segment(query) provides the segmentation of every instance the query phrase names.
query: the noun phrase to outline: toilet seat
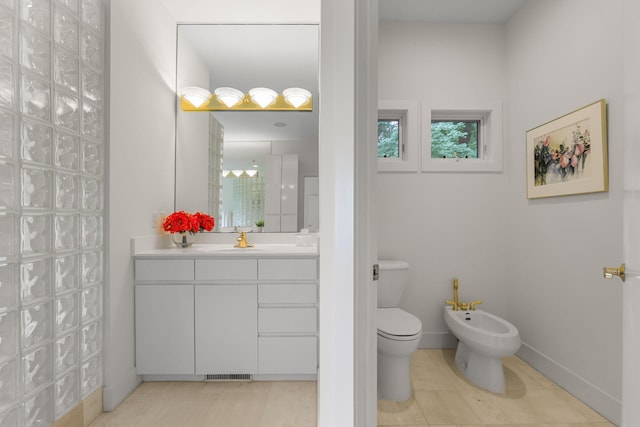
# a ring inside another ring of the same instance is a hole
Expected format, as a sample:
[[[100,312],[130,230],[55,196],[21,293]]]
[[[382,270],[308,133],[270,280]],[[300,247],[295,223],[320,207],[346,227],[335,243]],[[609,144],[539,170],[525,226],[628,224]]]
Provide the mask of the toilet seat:
[[[416,339],[420,335],[422,328],[421,321],[415,316],[399,308],[378,308],[376,319],[378,335],[385,337],[392,340],[405,341]]]

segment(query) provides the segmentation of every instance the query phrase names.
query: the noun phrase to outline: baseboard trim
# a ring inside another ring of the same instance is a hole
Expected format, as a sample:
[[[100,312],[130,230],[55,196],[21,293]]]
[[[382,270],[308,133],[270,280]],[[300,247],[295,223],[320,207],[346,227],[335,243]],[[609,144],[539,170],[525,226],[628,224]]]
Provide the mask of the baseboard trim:
[[[613,423],[617,425],[621,425],[621,416],[622,406],[621,401],[615,398],[588,381],[561,365],[542,353],[523,342],[519,350],[516,355],[543,374],[552,381],[567,391]]]
[[[68,411],[53,423],[51,427],[88,427],[102,412],[102,388],[99,388],[90,394],[73,408]]]
[[[109,386],[105,385],[103,391],[103,410],[108,412],[112,411],[138,387],[142,381],[141,376],[136,375],[135,368],[129,368],[127,375],[120,375],[120,381],[115,381],[116,386]]]

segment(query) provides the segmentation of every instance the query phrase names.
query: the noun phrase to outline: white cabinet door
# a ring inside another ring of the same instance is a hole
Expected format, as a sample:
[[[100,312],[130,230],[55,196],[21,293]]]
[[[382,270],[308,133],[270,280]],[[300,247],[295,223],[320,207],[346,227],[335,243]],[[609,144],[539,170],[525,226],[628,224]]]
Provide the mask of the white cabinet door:
[[[292,333],[315,334],[317,330],[317,316],[315,307],[266,307],[259,309],[259,333],[266,333],[285,334]]]
[[[281,177],[282,181],[281,208],[281,232],[294,232],[298,231],[297,223],[298,199],[298,154],[288,154],[282,156],[282,173]]]
[[[195,261],[195,280],[200,281],[237,281],[244,280],[248,281],[257,279],[257,259],[253,258],[246,259],[244,258],[225,258],[223,259],[199,259]]]
[[[222,285],[195,285],[195,331],[196,353],[196,374],[251,374],[257,372],[257,284],[242,284]]]
[[[281,198],[282,157],[279,155],[268,155],[265,159],[265,192],[264,207],[265,219],[264,232],[280,232]]]
[[[314,258],[290,259],[283,258],[281,259],[265,259],[258,259],[258,278],[262,281],[273,281],[294,280],[317,281],[317,260]]]
[[[135,281],[152,281],[156,282],[179,281],[190,281],[194,280],[194,259],[173,259],[151,260],[144,259],[135,261]]]
[[[317,340],[315,336],[301,337],[274,337],[260,337],[260,355],[259,370],[261,374],[317,374]]]
[[[135,285],[136,331],[136,370],[139,375],[150,374],[187,374],[192,375],[194,371],[194,325],[193,321],[194,311],[193,301],[194,293],[193,285]]]

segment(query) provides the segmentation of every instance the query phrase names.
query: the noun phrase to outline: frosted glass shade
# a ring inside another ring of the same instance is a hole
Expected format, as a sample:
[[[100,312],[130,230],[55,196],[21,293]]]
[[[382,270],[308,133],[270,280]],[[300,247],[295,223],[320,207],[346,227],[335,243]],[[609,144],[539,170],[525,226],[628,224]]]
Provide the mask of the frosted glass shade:
[[[297,108],[306,103],[311,99],[311,93],[305,89],[294,87],[283,90],[283,94],[285,101],[294,107]]]
[[[258,87],[259,88],[254,88],[249,91],[249,94],[253,102],[257,103],[261,108],[265,108],[274,103],[278,95],[274,90],[268,88]]]
[[[208,90],[198,87],[193,86],[191,87],[186,87],[181,90],[181,95],[195,107],[197,108],[205,104],[208,100],[211,94]]]
[[[229,87],[221,87],[214,90],[214,92],[219,101],[226,105],[229,109],[234,106],[243,100],[244,96],[244,93],[237,89]]]

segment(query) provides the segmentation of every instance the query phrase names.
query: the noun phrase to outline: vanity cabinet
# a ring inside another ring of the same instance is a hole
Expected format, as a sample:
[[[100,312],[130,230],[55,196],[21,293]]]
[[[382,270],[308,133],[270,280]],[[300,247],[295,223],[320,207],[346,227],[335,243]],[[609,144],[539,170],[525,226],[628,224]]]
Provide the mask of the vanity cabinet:
[[[317,263],[315,259],[298,259],[294,260],[276,259],[260,259],[259,264],[258,309],[259,361],[259,372],[265,374],[315,374],[317,370],[317,290],[316,286],[317,270]]]
[[[154,285],[135,286],[136,311],[136,368],[138,374],[182,374],[194,372],[194,330],[193,326],[194,308],[194,290],[193,285],[175,285],[160,284]]]
[[[138,374],[175,374],[194,373],[194,330],[193,326],[194,308],[194,286],[188,283],[194,279],[193,260],[136,261],[136,279],[144,280],[147,284],[135,287],[136,343],[136,368]]]
[[[195,261],[195,276],[197,281],[206,283],[195,285],[195,345],[196,375],[217,374],[257,374],[258,343],[256,339],[257,333],[257,304],[256,300],[257,288],[257,259],[209,259]]]
[[[289,378],[296,375],[315,375],[317,371],[317,257],[208,257],[177,259],[135,259],[136,330],[136,366],[138,374],[151,376],[240,374],[263,375],[267,379]]]

